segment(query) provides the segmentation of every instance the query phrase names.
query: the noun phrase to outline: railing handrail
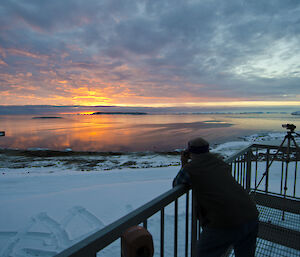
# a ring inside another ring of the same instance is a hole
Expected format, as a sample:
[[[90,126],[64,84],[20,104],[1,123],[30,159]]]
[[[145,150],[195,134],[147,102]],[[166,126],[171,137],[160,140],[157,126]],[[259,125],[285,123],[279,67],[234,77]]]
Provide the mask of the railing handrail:
[[[272,196],[283,197],[288,200],[293,200],[300,201],[300,197],[287,195],[285,196],[282,195],[282,194],[274,192],[268,192],[266,193],[265,190],[256,189],[255,191],[257,192],[264,193],[268,195]],[[255,192],[253,191],[252,191],[253,193]]]
[[[249,145],[248,147],[244,148],[235,154],[230,156],[224,160],[225,162],[229,163],[233,161],[238,157],[244,154],[250,150],[253,146],[254,145]]]
[[[141,223],[166,206],[190,190],[188,187],[183,185],[178,185],[135,210],[100,230],[89,236],[83,240],[66,249],[60,253],[56,255],[56,257],[77,256],[92,256],[116,240],[121,237],[122,233],[128,228]]]
[[[224,160],[225,162],[229,163],[233,161],[238,157],[241,156],[246,153],[251,149],[254,148],[271,149],[276,149],[276,150],[280,148],[284,150],[288,149],[287,148],[286,146],[281,146],[274,145],[262,144],[254,143],[244,148],[233,155],[230,156]],[[289,149],[291,150],[289,151],[296,151],[299,150],[295,147],[292,147],[292,145]]]
[[[256,144],[252,144],[251,147],[255,147],[267,149],[278,149],[280,148],[284,150],[287,150],[287,146],[284,145],[280,147],[281,146],[276,145],[266,144],[262,144],[254,143]],[[289,148],[290,151],[296,151],[299,149],[295,148],[297,147],[291,146]]]

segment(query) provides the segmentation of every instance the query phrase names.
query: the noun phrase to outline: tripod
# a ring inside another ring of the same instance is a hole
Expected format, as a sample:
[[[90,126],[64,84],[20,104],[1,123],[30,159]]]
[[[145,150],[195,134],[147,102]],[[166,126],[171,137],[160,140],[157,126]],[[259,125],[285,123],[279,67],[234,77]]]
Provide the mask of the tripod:
[[[286,161],[285,159],[286,164],[285,175],[287,176],[288,169],[288,165],[290,161],[290,156],[291,142],[293,142],[295,147],[296,147],[296,152],[300,154],[300,150],[295,140],[293,133],[297,134],[295,135],[300,135],[294,131],[296,127],[295,125],[291,124],[283,124],[282,127],[287,129],[288,130],[286,135],[285,136],[284,140],[283,140],[274,156],[269,164],[267,165],[266,172],[264,172],[262,177],[259,182],[256,186],[254,190],[255,191],[257,190],[264,178],[267,174],[267,172],[275,159],[278,155],[281,149],[284,154],[283,147],[283,146],[287,139],[286,157]],[[284,189],[285,190],[284,195],[286,195],[287,185],[287,180],[285,180],[285,184]]]
[[[283,195],[285,199],[286,197],[286,193],[288,188],[287,186],[288,166],[291,159],[291,143],[293,143],[295,148],[296,148],[296,159],[297,159],[300,152],[299,146],[298,146],[296,142],[293,134],[295,134],[299,136],[299,134],[295,132],[295,130],[296,126],[292,124],[283,124],[282,127],[287,129],[288,130],[286,135],[285,135],[284,139],[277,150],[271,161],[267,164],[266,171],[264,172],[262,177],[259,182],[256,186],[254,190],[254,194],[256,191],[261,183],[268,173],[270,167],[274,161],[277,157],[280,151],[282,152],[282,157],[286,164],[285,169],[285,174],[284,188],[284,193]],[[287,140],[287,143],[286,152],[284,152],[284,144]],[[282,220],[284,220],[284,211],[283,213]]]

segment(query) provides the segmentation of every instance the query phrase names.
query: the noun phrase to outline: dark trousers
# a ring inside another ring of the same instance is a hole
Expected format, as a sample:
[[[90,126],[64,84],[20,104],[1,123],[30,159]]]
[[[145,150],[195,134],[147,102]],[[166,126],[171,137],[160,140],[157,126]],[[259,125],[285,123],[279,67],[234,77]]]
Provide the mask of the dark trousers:
[[[208,228],[204,228],[201,234],[200,239],[197,246],[197,257],[218,257],[225,253],[230,246],[233,246],[234,252],[236,257],[255,257],[256,241],[258,230],[258,220],[253,221],[249,222],[235,228],[225,229]]]

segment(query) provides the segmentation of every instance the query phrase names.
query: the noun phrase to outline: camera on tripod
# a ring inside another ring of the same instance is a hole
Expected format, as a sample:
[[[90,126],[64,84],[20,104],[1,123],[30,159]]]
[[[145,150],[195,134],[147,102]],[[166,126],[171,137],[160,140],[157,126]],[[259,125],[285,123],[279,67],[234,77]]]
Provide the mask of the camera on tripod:
[[[292,131],[293,132],[296,128],[297,127],[293,124],[282,124],[282,127]]]

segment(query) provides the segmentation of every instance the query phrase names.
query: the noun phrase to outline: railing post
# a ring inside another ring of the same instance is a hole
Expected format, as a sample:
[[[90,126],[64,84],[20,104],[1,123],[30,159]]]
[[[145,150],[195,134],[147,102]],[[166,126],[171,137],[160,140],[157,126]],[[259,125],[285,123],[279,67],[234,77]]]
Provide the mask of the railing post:
[[[195,190],[192,190],[192,214],[191,231],[191,257],[192,257],[196,256],[196,252],[197,238],[197,225],[196,208],[196,195]]]
[[[189,190],[186,194],[186,217],[185,217],[186,219],[185,224],[186,228],[185,235],[185,257],[188,257],[188,253],[189,247],[188,249],[189,235],[189,193],[190,195]]]
[[[160,241],[160,256],[163,257],[164,257],[164,234],[165,236],[164,229],[164,208],[162,208],[161,211],[161,226]]]
[[[294,182],[293,197],[297,196],[296,195],[296,184],[297,180],[296,182],[297,178],[297,173],[298,167],[297,169],[298,164],[297,155],[296,157],[295,166],[294,179],[295,177]]]
[[[177,257],[178,245],[178,199],[175,200],[174,217],[174,257]]]
[[[252,163],[252,149],[250,149],[247,151],[247,155],[246,159],[247,157],[246,163],[247,161],[246,170],[246,188],[245,188],[248,193],[250,192],[251,188],[251,179]]]
[[[265,190],[266,194],[268,192],[269,176],[269,160],[270,154],[270,150],[268,147],[267,151],[266,160],[266,176],[265,180],[266,178],[265,185]]]

